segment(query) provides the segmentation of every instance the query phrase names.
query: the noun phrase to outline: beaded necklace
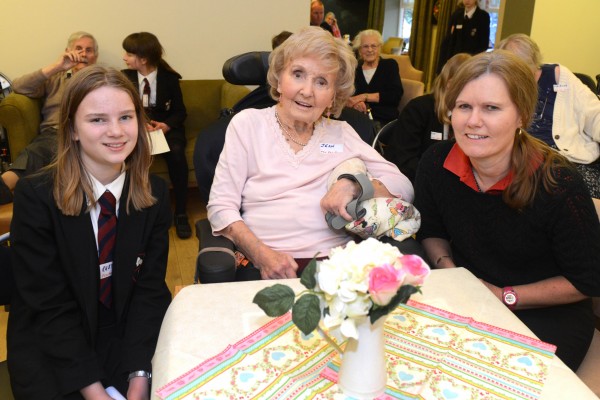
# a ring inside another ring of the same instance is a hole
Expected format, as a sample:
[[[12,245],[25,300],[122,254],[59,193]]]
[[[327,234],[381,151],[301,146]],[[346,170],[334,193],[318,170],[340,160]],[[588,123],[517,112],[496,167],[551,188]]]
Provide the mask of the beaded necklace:
[[[282,123],[278,115],[277,110],[275,110],[275,116],[278,124],[286,137],[294,143],[300,146],[305,147],[310,141],[310,137],[308,142],[304,143],[300,142],[300,141],[293,138],[292,136]]]

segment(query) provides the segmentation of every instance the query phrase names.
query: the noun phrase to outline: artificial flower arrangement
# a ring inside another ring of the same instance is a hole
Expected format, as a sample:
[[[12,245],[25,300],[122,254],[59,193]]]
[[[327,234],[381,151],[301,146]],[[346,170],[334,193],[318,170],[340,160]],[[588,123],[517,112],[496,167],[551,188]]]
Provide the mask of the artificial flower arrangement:
[[[300,282],[308,289],[299,294],[297,299],[293,290],[286,285],[278,284],[263,289],[256,294],[253,300],[268,316],[277,317],[292,309],[292,321],[306,335],[318,328],[322,316],[324,325],[333,336],[339,337],[338,333],[347,338],[359,339],[356,324],[357,320],[369,316],[371,324],[395,309],[401,303],[406,303],[412,294],[420,292],[420,287],[430,272],[430,267],[417,255],[402,255],[396,247],[373,238],[369,238],[359,243],[349,242],[346,246],[332,249],[329,258],[318,262],[314,258],[302,273]]]

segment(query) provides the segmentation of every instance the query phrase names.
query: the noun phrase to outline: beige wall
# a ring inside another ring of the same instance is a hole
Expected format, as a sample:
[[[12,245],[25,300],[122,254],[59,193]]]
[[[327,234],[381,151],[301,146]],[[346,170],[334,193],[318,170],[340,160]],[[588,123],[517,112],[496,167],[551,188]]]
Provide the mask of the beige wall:
[[[542,52],[544,62],[565,64],[571,71],[586,73],[595,79],[596,74],[600,74],[600,49],[598,45],[598,38],[600,34],[600,26],[598,19],[600,12],[600,0],[580,0],[569,2],[562,0],[536,0],[535,5],[531,30],[531,36],[538,44]]]
[[[310,0],[106,0],[102,1],[82,0],[1,0],[2,22],[0,26],[0,71],[13,78],[54,61],[64,48],[67,36],[75,30],[87,30],[96,36],[100,45],[100,62],[123,69],[121,41],[129,33],[144,30],[156,33],[166,50],[166,59],[187,79],[220,79],[222,63],[230,57],[251,50],[269,50],[271,37],[282,30],[294,31],[307,24]],[[596,17],[600,14],[600,0],[577,0],[577,4],[566,6],[564,0],[536,0],[530,35],[539,43],[546,61],[563,63],[574,71],[587,73],[593,77],[600,72],[600,52],[596,43],[600,28]]]
[[[166,60],[187,79],[222,79],[221,68],[225,60],[240,53],[256,50],[271,50],[270,38],[282,30],[295,31],[309,22],[309,0],[100,0],[1,0],[0,49],[0,70],[11,79],[50,63],[56,59],[65,47],[68,36],[74,31],[85,30],[95,35],[100,47],[100,62],[119,68],[123,68],[121,43],[124,37],[135,31],[149,31],[157,35],[166,51]]]

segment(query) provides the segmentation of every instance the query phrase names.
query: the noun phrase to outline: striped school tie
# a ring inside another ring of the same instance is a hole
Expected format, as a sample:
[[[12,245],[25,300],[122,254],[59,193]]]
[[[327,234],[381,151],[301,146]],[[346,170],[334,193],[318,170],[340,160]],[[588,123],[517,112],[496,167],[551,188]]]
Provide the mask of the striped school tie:
[[[106,268],[112,263],[116,237],[116,227],[117,223],[116,212],[116,200],[114,196],[111,192],[107,191],[98,200],[101,209],[98,219],[98,256],[101,274],[99,296],[99,301],[108,308],[111,308],[112,302],[112,265],[111,268],[111,275],[102,277],[103,267]]]

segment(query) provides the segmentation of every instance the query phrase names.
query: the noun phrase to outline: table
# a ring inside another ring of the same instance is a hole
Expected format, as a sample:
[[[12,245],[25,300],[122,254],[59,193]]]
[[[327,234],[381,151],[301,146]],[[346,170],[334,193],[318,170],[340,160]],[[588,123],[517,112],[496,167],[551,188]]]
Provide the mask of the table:
[[[251,301],[257,291],[264,287],[272,285],[274,280],[187,286],[175,297],[164,318],[153,363],[152,399],[157,399],[156,390],[222,350],[227,346],[246,336],[271,320]],[[412,297],[416,301],[459,314],[472,317],[476,320],[532,337],[536,336],[484,286],[477,278],[464,268],[433,270],[422,288],[423,294],[417,294]],[[554,357],[540,400],[564,399],[567,393],[569,398],[581,400],[598,398],[558,357]],[[290,286],[298,293],[303,287],[298,279],[277,281]]]

